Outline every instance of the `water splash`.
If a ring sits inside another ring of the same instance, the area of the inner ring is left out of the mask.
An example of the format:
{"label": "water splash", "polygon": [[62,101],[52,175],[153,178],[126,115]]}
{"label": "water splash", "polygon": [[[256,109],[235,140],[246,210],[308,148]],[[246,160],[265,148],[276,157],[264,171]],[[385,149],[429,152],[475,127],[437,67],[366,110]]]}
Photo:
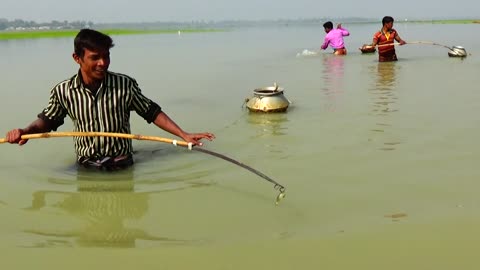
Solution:
{"label": "water splash", "polygon": [[313,56],[318,55],[318,52],[309,50],[308,49],[304,49],[301,53],[297,53],[297,57],[306,56]]}

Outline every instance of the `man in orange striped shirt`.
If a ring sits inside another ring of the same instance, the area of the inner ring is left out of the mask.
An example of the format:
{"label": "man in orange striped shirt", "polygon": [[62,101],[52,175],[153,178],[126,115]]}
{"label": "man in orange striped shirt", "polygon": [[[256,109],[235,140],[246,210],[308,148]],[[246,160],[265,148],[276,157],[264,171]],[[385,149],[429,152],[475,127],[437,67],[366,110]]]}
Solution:
{"label": "man in orange striped shirt", "polygon": [[383,25],[382,29],[374,34],[373,39],[372,46],[378,46],[379,62],[383,62],[396,61],[398,60],[395,51],[394,43],[395,39],[401,46],[407,43],[402,39],[400,37],[395,29],[393,29],[393,25],[394,19],[389,16],[385,16],[382,20]]}

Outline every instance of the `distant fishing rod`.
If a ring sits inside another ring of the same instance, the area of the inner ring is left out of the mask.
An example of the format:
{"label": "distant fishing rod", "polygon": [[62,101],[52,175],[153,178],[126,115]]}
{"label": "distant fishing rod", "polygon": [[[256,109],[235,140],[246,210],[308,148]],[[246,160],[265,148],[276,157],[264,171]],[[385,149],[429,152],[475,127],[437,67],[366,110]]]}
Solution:
{"label": "distant fishing rod", "polygon": [[[407,43],[404,45],[411,44],[423,44],[439,46],[444,47],[448,49],[453,50],[453,47],[451,47],[434,42],[428,41],[413,41],[409,42],[405,42]],[[399,43],[392,43],[388,44],[385,44],[377,45],[377,47],[382,47],[396,45],[402,45]]]}
{"label": "distant fishing rod", "polygon": [[[60,137],[111,137],[129,139],[154,141],[167,143],[188,148],[190,150],[194,150],[214,156],[225,160],[244,168],[257,175],[274,184],[274,189],[280,192],[276,199],[276,205],[285,197],[286,188],[285,187],[266,175],[242,163],[224,155],[208,150],[194,146],[192,143],[154,136],[149,136],[130,134],[102,132],[49,132],[47,133],[39,133],[22,135],[21,138],[25,140],[34,139]],[[8,141],[4,138],[0,138],[0,144]]]}
{"label": "distant fishing rod", "polygon": [[[427,41],[413,41],[405,43],[405,45],[410,44],[425,44],[439,46],[449,49],[448,55],[451,57],[466,57],[467,55],[466,49],[462,46],[455,46],[451,47],[441,44],[435,42]],[[363,46],[359,48],[362,53],[370,53],[375,52],[375,46],[364,44]],[[389,44],[385,44],[375,45],[378,47],[394,46],[401,45],[400,43],[387,43]]]}

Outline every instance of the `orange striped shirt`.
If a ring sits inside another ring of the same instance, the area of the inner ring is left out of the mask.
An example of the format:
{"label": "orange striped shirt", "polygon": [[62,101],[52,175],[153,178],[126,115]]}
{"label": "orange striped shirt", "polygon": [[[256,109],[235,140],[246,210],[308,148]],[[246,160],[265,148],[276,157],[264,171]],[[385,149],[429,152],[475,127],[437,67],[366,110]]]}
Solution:
{"label": "orange striped shirt", "polygon": [[392,46],[382,46],[378,47],[378,51],[379,55],[390,54],[395,53],[395,48],[393,44],[397,35],[397,31],[396,30],[392,28],[387,32],[383,32],[383,29],[375,33],[372,40],[376,41],[377,45],[390,44],[392,44]]}

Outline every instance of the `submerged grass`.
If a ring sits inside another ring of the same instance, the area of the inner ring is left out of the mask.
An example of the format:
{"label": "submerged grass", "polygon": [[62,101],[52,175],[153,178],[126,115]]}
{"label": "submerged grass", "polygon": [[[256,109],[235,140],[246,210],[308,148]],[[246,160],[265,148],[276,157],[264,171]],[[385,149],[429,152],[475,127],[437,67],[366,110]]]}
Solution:
{"label": "submerged grass", "polygon": [[[37,31],[8,31],[0,32],[0,40],[23,39],[55,38],[72,37],[76,36],[79,30],[39,30]],[[219,32],[222,30],[214,29],[182,29],[148,30],[122,29],[104,29],[99,31],[109,35],[124,35],[147,34],[176,34],[180,31],[182,33],[189,33],[212,32]]]}

